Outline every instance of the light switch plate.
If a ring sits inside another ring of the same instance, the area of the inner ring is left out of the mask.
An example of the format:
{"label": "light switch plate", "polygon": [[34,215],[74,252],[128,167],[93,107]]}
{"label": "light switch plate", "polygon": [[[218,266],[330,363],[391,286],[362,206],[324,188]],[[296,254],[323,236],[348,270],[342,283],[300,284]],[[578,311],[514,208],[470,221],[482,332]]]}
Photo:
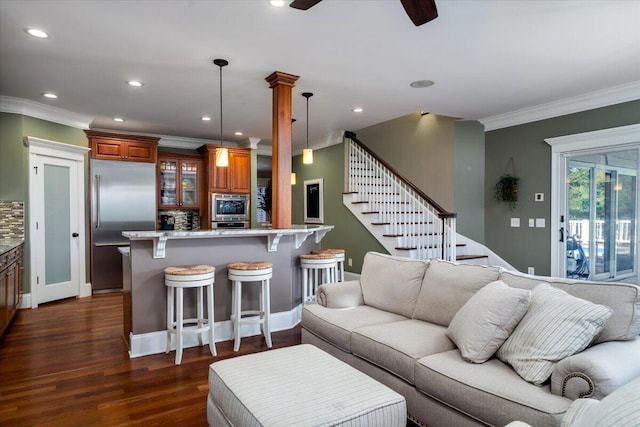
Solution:
{"label": "light switch plate", "polygon": [[534,275],[535,273],[535,268],[533,267],[528,267],[527,274]]}
{"label": "light switch plate", "polygon": [[535,220],[535,224],[537,228],[545,228],[545,218],[536,218]]}
{"label": "light switch plate", "polygon": [[535,227],[535,219],[533,218],[529,218],[528,221],[528,226],[531,227]]}
{"label": "light switch plate", "polygon": [[510,222],[510,226],[513,227],[520,227],[520,218],[511,218]]}

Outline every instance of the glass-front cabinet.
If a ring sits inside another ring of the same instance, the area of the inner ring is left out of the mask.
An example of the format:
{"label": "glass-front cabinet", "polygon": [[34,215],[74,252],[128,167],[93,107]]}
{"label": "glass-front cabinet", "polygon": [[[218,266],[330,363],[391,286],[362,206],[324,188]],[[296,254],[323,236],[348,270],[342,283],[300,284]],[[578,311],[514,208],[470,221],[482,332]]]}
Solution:
{"label": "glass-front cabinet", "polygon": [[201,205],[202,175],[203,165],[203,161],[198,158],[176,157],[172,156],[160,155],[158,159],[158,180],[159,198],[158,203],[160,208],[185,209],[199,209]]}

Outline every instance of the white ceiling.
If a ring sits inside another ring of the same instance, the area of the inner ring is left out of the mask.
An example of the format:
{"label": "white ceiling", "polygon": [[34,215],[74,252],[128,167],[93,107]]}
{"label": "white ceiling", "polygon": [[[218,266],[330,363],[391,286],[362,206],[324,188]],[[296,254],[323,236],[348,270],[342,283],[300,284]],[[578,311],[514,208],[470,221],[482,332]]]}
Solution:
{"label": "white ceiling", "polygon": [[[223,69],[225,140],[239,142],[249,136],[271,140],[271,92],[264,77],[276,70],[301,76],[293,90],[293,141],[299,148],[306,140],[305,100],[300,94],[306,91],[315,93],[309,102],[309,141],[318,141],[340,130],[354,130],[421,110],[467,119],[482,119],[640,81],[640,1],[534,1],[436,0],[440,17],[418,28],[411,23],[398,0],[325,0],[307,11],[271,7],[266,0],[172,1],[26,1],[0,0],[0,95],[30,100],[93,118],[90,127],[196,138],[219,139],[219,72],[212,59],[225,57],[231,64]],[[50,33],[49,39],[33,39],[23,29],[36,26]],[[408,83],[421,79],[435,80],[434,87],[413,89]],[[145,82],[144,88],[133,88],[124,84],[133,78]],[[58,100],[47,100],[41,95],[48,90],[59,94]],[[366,110],[358,115],[350,110],[359,105]],[[126,118],[124,123],[113,122],[114,115]],[[202,115],[212,116],[212,122],[200,121]],[[233,136],[235,130],[242,130],[244,137]]]}

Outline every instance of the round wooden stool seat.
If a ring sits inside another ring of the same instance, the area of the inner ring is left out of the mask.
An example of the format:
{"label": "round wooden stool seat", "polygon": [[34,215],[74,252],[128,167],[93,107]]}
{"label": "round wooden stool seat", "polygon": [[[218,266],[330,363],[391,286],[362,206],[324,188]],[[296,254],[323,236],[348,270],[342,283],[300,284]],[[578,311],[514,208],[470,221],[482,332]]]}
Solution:
{"label": "round wooden stool seat", "polygon": [[195,275],[206,274],[210,273],[215,272],[215,267],[207,265],[186,265],[184,266],[174,266],[165,268],[164,271],[165,274],[182,276],[185,275]]}
{"label": "round wooden stool seat", "polygon": [[318,254],[322,253],[337,254],[335,255],[341,254],[345,255],[345,250],[343,249],[329,248],[325,249],[322,249],[312,250],[312,254]]}
{"label": "round wooden stool seat", "polygon": [[272,263],[260,261],[258,262],[236,262],[228,264],[228,269],[239,270],[261,270],[265,269],[272,268]]}
{"label": "round wooden stool seat", "polygon": [[311,254],[304,254],[299,257],[303,260],[328,260],[335,259],[335,255],[330,253],[315,253]]}

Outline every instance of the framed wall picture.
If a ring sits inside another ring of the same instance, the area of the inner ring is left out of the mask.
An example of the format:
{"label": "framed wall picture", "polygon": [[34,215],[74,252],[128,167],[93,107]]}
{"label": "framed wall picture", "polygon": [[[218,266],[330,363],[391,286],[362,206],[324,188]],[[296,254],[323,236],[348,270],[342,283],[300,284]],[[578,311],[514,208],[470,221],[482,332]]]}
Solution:
{"label": "framed wall picture", "polygon": [[324,223],[323,190],[323,178],[307,180],[304,181],[304,223],[316,223],[320,224]]}

